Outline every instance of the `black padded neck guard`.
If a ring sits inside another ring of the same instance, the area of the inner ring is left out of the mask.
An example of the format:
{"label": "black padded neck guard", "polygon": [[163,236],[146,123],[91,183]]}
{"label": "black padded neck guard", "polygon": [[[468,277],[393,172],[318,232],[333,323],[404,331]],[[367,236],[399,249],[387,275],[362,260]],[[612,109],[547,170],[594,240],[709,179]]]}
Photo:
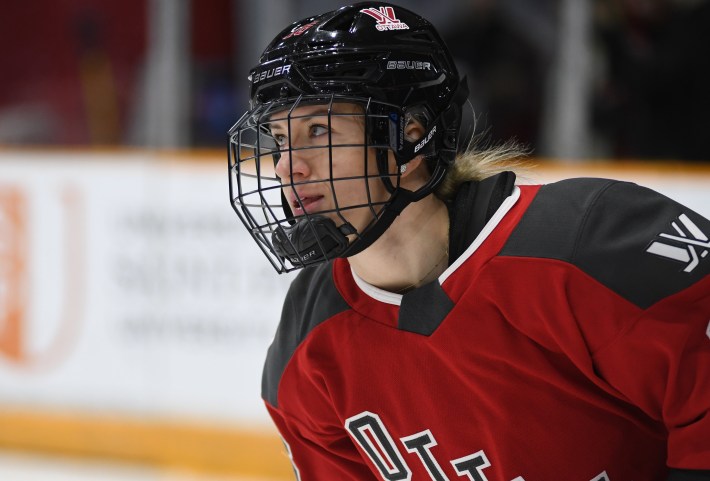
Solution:
{"label": "black padded neck guard", "polygon": [[470,245],[480,233],[485,225],[499,208],[504,200],[512,194],[514,188],[516,176],[513,172],[507,171],[479,181],[473,181],[462,184],[454,200],[448,204],[450,219],[449,265],[455,261]]}

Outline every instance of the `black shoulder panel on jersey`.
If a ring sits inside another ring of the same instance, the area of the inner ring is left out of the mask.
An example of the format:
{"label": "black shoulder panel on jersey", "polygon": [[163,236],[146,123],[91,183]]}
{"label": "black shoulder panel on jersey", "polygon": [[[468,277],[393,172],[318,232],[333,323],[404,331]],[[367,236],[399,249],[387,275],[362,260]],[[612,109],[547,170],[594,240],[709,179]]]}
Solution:
{"label": "black shoulder panel on jersey", "polygon": [[306,337],[316,326],[339,313],[350,308],[337,290],[332,277],[332,262],[302,270],[292,283],[286,296],[279,325],[272,343],[268,350],[262,378],[262,398],[277,408],[278,387],[283,373],[287,365],[296,349]]}
{"label": "black shoulder panel on jersey", "polygon": [[443,290],[439,282],[436,280],[404,294],[400,306],[398,321],[398,329],[429,336],[435,331],[454,306],[453,302]]}
{"label": "black shoulder panel on jersey", "polygon": [[710,470],[681,470],[671,469],[669,472],[669,476],[667,481],[710,481]]}
{"label": "black shoulder panel on jersey", "polygon": [[572,179],[542,186],[540,190],[502,250],[500,255],[551,258],[568,261],[572,259],[577,237],[584,220],[584,216],[602,192],[615,182],[603,179]]}
{"label": "black shoulder panel on jersey", "polygon": [[710,272],[710,222],[686,207],[652,190],[630,183],[601,179],[572,179],[543,186],[540,190],[499,255],[559,259],[573,264],[621,296],[643,309],[664,298],[688,287]]}

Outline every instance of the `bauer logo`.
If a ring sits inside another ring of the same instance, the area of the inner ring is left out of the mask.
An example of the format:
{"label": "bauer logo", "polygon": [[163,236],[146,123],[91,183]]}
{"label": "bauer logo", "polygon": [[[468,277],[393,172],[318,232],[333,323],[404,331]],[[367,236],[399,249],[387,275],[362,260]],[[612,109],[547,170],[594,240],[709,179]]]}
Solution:
{"label": "bauer logo", "polygon": [[377,9],[373,7],[361,10],[361,12],[372,17],[377,21],[376,26],[377,30],[381,31],[402,30],[409,29],[408,25],[396,18],[393,7],[380,7]]}
{"label": "bauer logo", "polygon": [[401,61],[387,61],[387,70],[431,70],[431,65],[429,62],[415,61],[399,60]]}
{"label": "bauer logo", "polygon": [[436,126],[434,126],[427,136],[415,146],[414,151],[416,153],[424,147],[431,139],[436,132]]}
{"label": "bauer logo", "polygon": [[706,258],[710,251],[710,240],[706,234],[685,214],[681,214],[678,218],[678,222],[674,221],[670,223],[675,234],[661,233],[657,236],[663,240],[654,241],[646,250],[646,252],[675,261],[680,262],[685,264],[684,272],[690,273],[700,264],[701,260]]}
{"label": "bauer logo", "polygon": [[259,72],[254,73],[251,77],[252,83],[255,84],[271,78],[276,77],[282,76],[290,72],[291,64],[286,64],[288,65],[280,66],[275,68],[269,69]]}

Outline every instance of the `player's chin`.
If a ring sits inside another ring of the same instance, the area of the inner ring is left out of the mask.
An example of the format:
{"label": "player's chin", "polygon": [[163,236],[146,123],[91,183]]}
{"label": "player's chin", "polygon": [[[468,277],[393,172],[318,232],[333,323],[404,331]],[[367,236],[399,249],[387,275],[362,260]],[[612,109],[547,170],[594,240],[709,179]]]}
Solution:
{"label": "player's chin", "polygon": [[332,220],[337,227],[349,224],[355,228],[356,232],[361,232],[371,224],[376,219],[375,214],[370,208],[361,205],[353,207],[341,206],[337,209],[325,201],[322,203],[313,203],[305,208],[299,207],[291,207],[294,220],[308,219],[309,217],[318,216],[324,217]]}

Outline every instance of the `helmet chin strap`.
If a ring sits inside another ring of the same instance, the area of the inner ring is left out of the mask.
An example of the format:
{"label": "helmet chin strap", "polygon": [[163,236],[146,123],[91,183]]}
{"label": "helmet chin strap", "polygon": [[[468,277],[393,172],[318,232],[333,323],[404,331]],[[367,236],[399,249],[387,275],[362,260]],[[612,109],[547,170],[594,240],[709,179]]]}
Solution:
{"label": "helmet chin strap", "polygon": [[402,188],[398,188],[393,195],[389,203],[385,206],[381,217],[374,222],[362,235],[352,242],[340,257],[348,257],[353,256],[363,251],[373,244],[386,230],[394,221],[404,209],[408,205],[418,199],[414,192]]}
{"label": "helmet chin strap", "polygon": [[388,170],[388,149],[377,149],[376,156],[377,166],[380,175],[380,179],[387,190],[392,196],[390,200],[383,208],[382,215],[371,224],[363,233],[350,243],[349,247],[344,251],[341,257],[348,257],[353,256],[365,250],[379,238],[394,221],[407,205],[416,199],[414,192],[402,188],[400,184],[400,176],[403,171],[401,169],[396,173],[397,179],[397,186],[393,185]]}
{"label": "helmet chin strap", "polygon": [[[433,186],[437,185],[446,172],[445,166],[437,166],[426,184],[415,191],[408,190],[398,185],[395,189],[388,177],[381,172],[381,179],[385,185],[392,194],[390,201],[383,208],[382,215],[372,224],[358,238],[354,240],[340,257],[348,257],[353,256],[363,251],[373,244],[387,229],[409,204],[418,201],[432,193]],[[381,163],[378,154],[378,166],[381,170],[386,167],[386,163]]]}

